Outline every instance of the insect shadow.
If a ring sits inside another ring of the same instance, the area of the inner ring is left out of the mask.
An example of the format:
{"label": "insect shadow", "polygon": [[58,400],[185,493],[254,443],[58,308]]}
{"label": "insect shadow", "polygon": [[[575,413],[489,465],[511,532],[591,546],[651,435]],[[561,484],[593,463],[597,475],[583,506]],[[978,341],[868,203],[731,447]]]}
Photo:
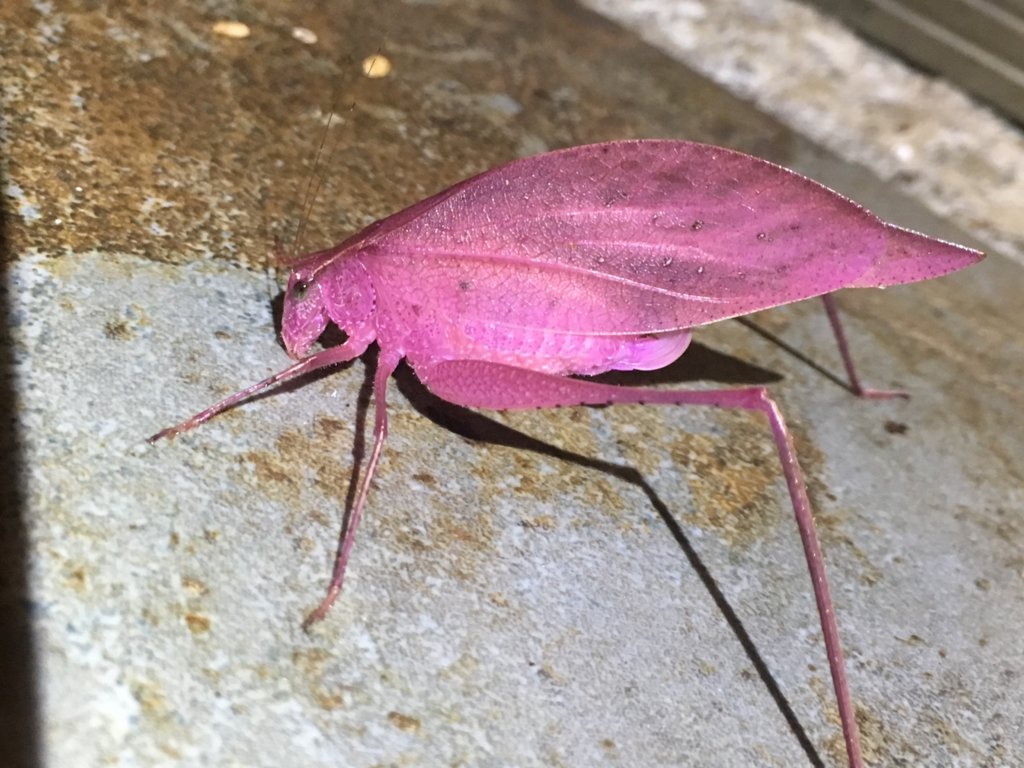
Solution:
{"label": "insect shadow", "polygon": [[813,370],[824,378],[839,386],[850,393],[856,395],[857,391],[850,383],[817,362],[804,353],[764,327],[747,317],[738,317],[732,319],[757,334],[789,355]]}

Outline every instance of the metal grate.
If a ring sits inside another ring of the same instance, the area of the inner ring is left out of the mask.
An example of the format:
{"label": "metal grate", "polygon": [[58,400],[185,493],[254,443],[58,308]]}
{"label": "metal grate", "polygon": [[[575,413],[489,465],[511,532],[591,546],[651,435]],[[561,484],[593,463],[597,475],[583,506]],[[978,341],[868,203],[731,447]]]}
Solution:
{"label": "metal grate", "polygon": [[1024,123],[1024,0],[811,0],[820,7],[842,19],[865,36],[894,50],[907,59],[924,68],[942,75],[1004,112],[1020,123]]}

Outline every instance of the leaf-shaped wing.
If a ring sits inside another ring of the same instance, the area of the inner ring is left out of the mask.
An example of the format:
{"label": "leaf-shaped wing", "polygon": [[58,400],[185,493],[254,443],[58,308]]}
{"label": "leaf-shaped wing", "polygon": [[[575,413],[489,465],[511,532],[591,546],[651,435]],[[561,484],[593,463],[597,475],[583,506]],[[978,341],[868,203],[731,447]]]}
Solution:
{"label": "leaf-shaped wing", "polygon": [[979,253],[893,227],[844,197],[794,172],[742,153],[691,142],[647,140],[582,146],[516,161],[481,174],[378,223],[348,242],[380,284],[397,279],[452,320],[576,334],[643,334],[688,328],[852,286],[885,285],[934,277],[975,262]]}

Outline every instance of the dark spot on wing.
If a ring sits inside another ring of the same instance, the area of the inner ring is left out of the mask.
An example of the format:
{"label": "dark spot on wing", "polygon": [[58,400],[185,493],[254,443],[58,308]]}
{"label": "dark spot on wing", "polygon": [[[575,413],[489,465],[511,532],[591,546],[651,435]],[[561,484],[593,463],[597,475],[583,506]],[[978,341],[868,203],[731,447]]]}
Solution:
{"label": "dark spot on wing", "polygon": [[606,207],[611,207],[618,203],[629,199],[628,193],[620,189],[614,189],[608,191],[604,197],[603,204]]}
{"label": "dark spot on wing", "polygon": [[690,177],[683,168],[672,168],[654,174],[654,182],[660,185],[664,185],[671,188],[679,188],[689,186],[691,182]]}

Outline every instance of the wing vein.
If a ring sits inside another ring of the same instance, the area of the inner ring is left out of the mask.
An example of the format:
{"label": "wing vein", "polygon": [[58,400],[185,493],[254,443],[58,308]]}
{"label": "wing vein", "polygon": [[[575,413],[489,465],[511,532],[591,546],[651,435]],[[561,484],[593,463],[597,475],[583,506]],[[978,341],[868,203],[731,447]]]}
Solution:
{"label": "wing vein", "polygon": [[685,301],[712,304],[722,304],[735,302],[737,297],[722,298],[673,290],[643,282],[620,275],[612,274],[570,264],[557,264],[547,261],[524,260],[521,256],[496,253],[462,252],[446,248],[439,250],[421,247],[416,249],[417,254],[442,258],[448,257],[454,260],[512,264],[519,266],[528,266],[534,269],[580,275],[623,285]]}

